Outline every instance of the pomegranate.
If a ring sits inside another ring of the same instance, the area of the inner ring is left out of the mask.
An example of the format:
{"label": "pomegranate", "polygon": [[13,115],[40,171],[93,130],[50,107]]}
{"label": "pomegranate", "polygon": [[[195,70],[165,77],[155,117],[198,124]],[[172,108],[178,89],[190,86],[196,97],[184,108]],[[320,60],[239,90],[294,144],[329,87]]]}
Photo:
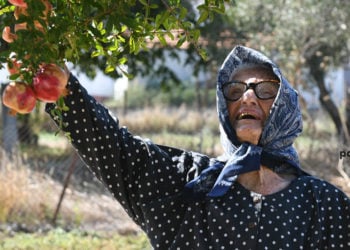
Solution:
{"label": "pomegranate", "polygon": [[20,82],[11,82],[11,83],[7,85],[3,93],[3,104],[9,108],[10,108],[10,114],[15,115],[16,113],[25,114],[30,113],[35,107],[36,103],[36,99],[35,94],[32,88],[28,85],[24,83]]}
{"label": "pomegranate", "polygon": [[36,74],[33,80],[33,84],[34,90],[38,99],[45,102],[51,103],[55,102],[62,96],[67,95],[67,91],[66,86],[68,79],[68,73],[64,70],[58,66],[54,64],[47,64],[42,66]]}
{"label": "pomegranate", "polygon": [[8,0],[12,5],[20,7],[25,7],[25,8],[27,7],[27,3],[23,0]]}

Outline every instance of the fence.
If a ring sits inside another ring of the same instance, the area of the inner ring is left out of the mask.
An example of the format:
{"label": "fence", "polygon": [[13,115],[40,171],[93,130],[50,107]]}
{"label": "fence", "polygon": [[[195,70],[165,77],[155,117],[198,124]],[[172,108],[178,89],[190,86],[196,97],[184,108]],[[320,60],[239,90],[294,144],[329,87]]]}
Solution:
{"label": "fence", "polygon": [[[60,134],[56,134],[57,127],[47,114],[43,114],[42,110],[35,114],[15,116],[9,115],[6,107],[2,106],[1,112],[3,117],[0,121],[0,127],[2,143],[0,145],[7,157],[10,159],[14,157],[21,157],[21,162],[32,169],[46,174],[50,176],[54,179],[63,182],[67,176],[69,168],[74,164],[73,173],[74,177],[71,181],[81,187],[87,186],[93,183],[100,187],[99,183],[95,178],[84,166],[84,164],[79,157],[77,157],[74,149],[69,143],[67,138]],[[33,118],[33,115],[38,117]]]}

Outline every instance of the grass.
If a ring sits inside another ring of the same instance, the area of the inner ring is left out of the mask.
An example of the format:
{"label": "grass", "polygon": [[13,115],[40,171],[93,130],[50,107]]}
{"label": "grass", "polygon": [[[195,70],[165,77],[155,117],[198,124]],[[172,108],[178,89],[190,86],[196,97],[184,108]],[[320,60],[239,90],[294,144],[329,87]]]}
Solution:
{"label": "grass", "polygon": [[[21,206],[23,205],[21,201],[25,200],[27,194],[22,191],[21,186],[26,180],[22,172],[11,171],[5,174],[0,174],[0,193],[1,191],[0,200],[0,223],[4,222],[17,213]],[[15,182],[10,182],[13,181]]]}
{"label": "grass", "polygon": [[181,134],[177,133],[164,132],[156,134],[142,134],[142,137],[146,138],[150,138],[153,142],[161,145],[165,145],[184,149],[185,150],[189,150],[193,151],[198,152],[212,156],[216,156],[222,153],[222,150],[220,144],[218,135],[214,135],[209,131],[203,131],[202,133],[198,133],[194,135]]}
{"label": "grass", "polygon": [[83,249],[114,250],[146,250],[151,249],[148,239],[144,234],[132,235],[106,235],[95,233],[91,234],[79,231],[75,231],[67,232],[59,228],[44,234],[30,234],[18,233],[12,237],[8,237],[0,234],[0,249],[7,250],[34,250],[38,249],[43,250],[79,250]]}
{"label": "grass", "polygon": [[[46,220],[54,210],[54,205],[52,194],[52,189],[48,187],[45,180],[45,184],[37,185],[40,183],[33,183],[33,177],[31,171],[24,165],[20,165],[17,161],[16,165],[9,161],[5,169],[1,169],[0,176],[0,223],[8,222],[27,223],[31,224]],[[35,182],[41,180],[36,178]]]}
{"label": "grass", "polygon": [[142,110],[129,111],[126,115],[119,114],[118,117],[121,125],[128,127],[129,130],[135,134],[148,133],[158,133],[167,132],[190,135],[191,134],[195,134],[199,132],[203,129],[207,129],[213,133],[217,133],[219,125],[215,109],[208,109],[200,111],[190,110],[185,105],[177,108],[173,107],[172,108],[166,107],[145,108]]}
{"label": "grass", "polygon": [[[98,224],[105,218],[100,218],[107,215],[99,210],[106,209],[106,201],[101,204],[95,204],[107,199],[106,196],[94,194],[84,195],[70,189],[66,193],[67,198],[64,202],[57,223],[58,227],[46,233],[14,233],[10,228],[4,227],[0,227],[0,249],[33,250],[39,249],[43,250],[82,249],[121,249],[125,250],[140,249],[151,249],[147,237],[142,233],[137,233],[132,225],[129,225],[127,221],[121,223],[121,229],[106,233],[100,232],[89,232],[79,229],[82,223]],[[5,223],[26,225],[26,228],[39,228],[33,231],[40,231],[43,225],[50,224],[62,186],[48,177],[38,173],[33,172],[24,164],[20,162],[15,163],[11,160],[2,157],[0,172],[0,225],[5,225]],[[125,216],[120,209],[107,210],[117,221],[125,220]],[[61,229],[60,225],[66,228],[76,228],[76,230],[68,231]],[[118,203],[113,200],[113,206],[118,207]]]}
{"label": "grass", "polygon": [[200,111],[194,110],[190,110],[184,105],[177,108],[162,107],[148,108],[141,110],[131,111],[126,115],[119,115],[120,124],[127,127],[129,131],[135,135],[139,135],[145,138],[150,138],[154,143],[171,146],[193,151],[196,151],[213,156],[220,154],[222,152],[219,139],[219,124],[215,109],[207,109]]}

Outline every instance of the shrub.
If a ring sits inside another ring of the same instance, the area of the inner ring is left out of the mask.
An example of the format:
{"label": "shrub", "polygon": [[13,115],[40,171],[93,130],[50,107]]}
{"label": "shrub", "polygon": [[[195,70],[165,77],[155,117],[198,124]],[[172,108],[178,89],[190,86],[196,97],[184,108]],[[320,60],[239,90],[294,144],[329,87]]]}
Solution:
{"label": "shrub", "polygon": [[28,171],[25,170],[27,169],[21,168],[14,170],[13,159],[9,160],[6,156],[4,152],[0,152],[2,153],[2,158],[0,172],[0,223],[3,223],[9,220],[9,218],[13,217],[21,213],[21,209],[25,203],[28,198],[28,193],[23,191],[23,187],[28,186]]}
{"label": "shrub", "polygon": [[[126,95],[127,95],[127,109],[140,109],[145,107],[160,106],[173,106],[177,107],[183,105],[190,107],[198,107],[199,104],[205,107],[211,107],[215,105],[216,98],[214,89],[208,89],[206,95],[205,90],[207,89],[203,88],[199,90],[195,86],[191,85],[173,85],[167,89],[163,89],[159,87],[153,87],[151,88],[141,84],[134,84],[130,85]],[[123,107],[124,103],[123,104],[124,100],[120,100],[116,101],[110,101],[109,106]],[[198,91],[201,99],[202,100],[198,101]]]}

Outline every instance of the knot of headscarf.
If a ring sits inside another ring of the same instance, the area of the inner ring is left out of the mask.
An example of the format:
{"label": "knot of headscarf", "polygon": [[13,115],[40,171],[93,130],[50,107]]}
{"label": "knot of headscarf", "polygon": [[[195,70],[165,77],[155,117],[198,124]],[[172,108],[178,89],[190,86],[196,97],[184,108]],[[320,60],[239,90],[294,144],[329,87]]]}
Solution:
{"label": "knot of headscarf", "polygon": [[221,196],[226,193],[229,188],[231,187],[232,183],[236,178],[240,174],[248,172],[255,171],[260,169],[260,161],[262,150],[262,148],[251,144],[244,143],[239,147],[229,159],[224,166],[217,179],[213,187],[207,195],[212,197]]}
{"label": "knot of headscarf", "polygon": [[[271,60],[259,52],[252,49],[241,46],[237,46],[231,52],[225,60],[219,72],[217,88],[217,106],[220,123],[221,143],[225,152],[215,163],[210,165],[192,180],[187,183],[185,187],[187,195],[200,197],[204,194],[211,197],[216,197],[224,195],[229,189],[239,174],[259,170],[261,165],[268,167],[274,171],[280,173],[303,173],[300,167],[298,155],[293,146],[293,142],[302,130],[302,120],[298,100],[298,94],[290,85],[287,80],[283,77],[278,68]],[[238,139],[236,134],[230,122],[226,101],[223,96],[221,89],[222,84],[228,81],[232,73],[239,65],[245,63],[263,64],[270,66],[275,75],[280,79],[280,89],[270,110],[270,114],[265,122],[260,140],[258,145],[253,145],[249,143],[241,143]]]}

